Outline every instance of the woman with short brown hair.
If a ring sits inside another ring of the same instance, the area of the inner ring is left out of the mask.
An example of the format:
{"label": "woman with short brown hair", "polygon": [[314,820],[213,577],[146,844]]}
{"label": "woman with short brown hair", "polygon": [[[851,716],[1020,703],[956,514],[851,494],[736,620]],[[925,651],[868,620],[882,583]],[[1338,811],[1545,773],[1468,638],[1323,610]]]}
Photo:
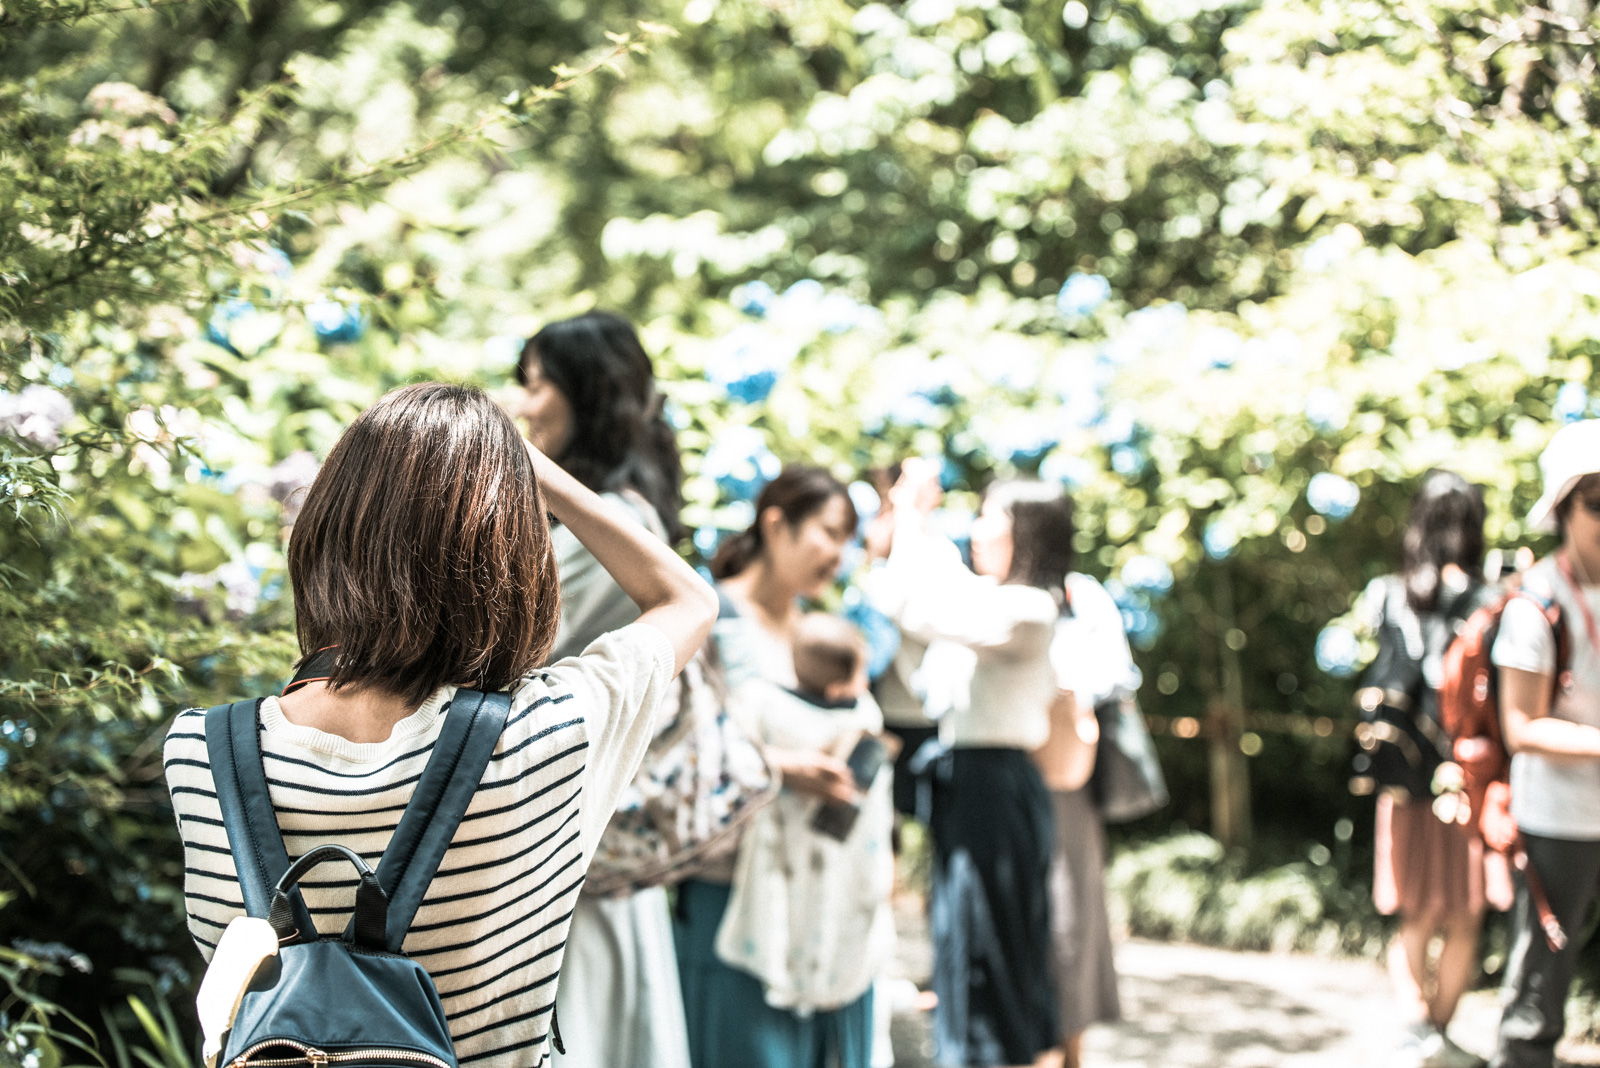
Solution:
{"label": "woman with short brown hair", "polygon": [[[595,843],[646,751],[656,707],[674,677],[708,634],[717,603],[710,589],[668,548],[524,442],[507,416],[475,388],[425,383],[396,390],[363,413],[341,437],[312,486],[292,536],[289,557],[303,661],[323,653],[327,670],[293,692],[257,702],[262,757],[275,813],[291,856],[331,841],[349,846],[376,865],[426,764],[458,687],[511,691],[511,708],[494,756],[411,925],[403,950],[426,968],[440,993],[460,1064],[488,1068],[534,1068],[544,1062],[561,959],[572,909]],[[208,761],[202,710],[178,716],[164,746],[168,780],[185,847],[185,889],[190,931],[206,957],[243,902]],[[560,608],[546,509],[589,549],[642,611],[638,621],[597,638],[583,653],[540,668],[554,639]],[[319,933],[338,934],[349,920],[351,899],[345,880],[299,883]]]}

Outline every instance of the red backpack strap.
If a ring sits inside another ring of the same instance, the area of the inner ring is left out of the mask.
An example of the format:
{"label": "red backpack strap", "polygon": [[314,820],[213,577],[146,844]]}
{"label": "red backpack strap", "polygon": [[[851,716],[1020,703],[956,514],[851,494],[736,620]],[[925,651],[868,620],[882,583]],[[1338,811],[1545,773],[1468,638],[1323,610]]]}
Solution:
{"label": "red backpack strap", "polygon": [[1527,854],[1524,838],[1519,831],[1511,851],[1511,861],[1514,867],[1523,874],[1537,918],[1551,952],[1558,953],[1568,944],[1568,937],[1558,918],[1554,914],[1544,890],[1542,880]]}

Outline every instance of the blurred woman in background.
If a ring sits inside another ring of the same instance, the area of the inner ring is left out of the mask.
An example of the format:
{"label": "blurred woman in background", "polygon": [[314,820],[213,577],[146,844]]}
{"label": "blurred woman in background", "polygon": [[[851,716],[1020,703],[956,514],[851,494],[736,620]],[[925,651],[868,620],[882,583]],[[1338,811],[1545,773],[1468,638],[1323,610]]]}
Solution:
{"label": "blurred woman in background", "polygon": [[[723,604],[714,634],[734,709],[759,699],[762,685],[796,689],[794,638],[803,599],[818,599],[832,584],[857,525],[857,514],[844,485],[819,467],[789,466],[761,491],[756,501],[756,521],[722,545],[710,566]],[[871,986],[853,1000],[835,1009],[804,1012],[771,1006],[760,978],[726,964],[714,950],[732,892],[732,865],[724,873],[703,874],[678,886],[676,933],[693,1068],[812,1068],[824,1064],[847,1068],[869,1068],[873,1030]],[[858,800],[853,778],[843,760],[821,750],[767,748],[766,755],[788,791],[813,798],[849,803]]]}
{"label": "blurred woman in background", "polygon": [[[1479,932],[1486,901],[1485,856],[1481,838],[1435,816],[1428,782],[1382,785],[1376,809],[1374,900],[1380,914],[1400,916],[1400,924],[1387,951],[1387,967],[1404,1031],[1392,1062],[1395,1068],[1472,1068],[1483,1061],[1459,1047],[1445,1035],[1459,1000],[1476,974]],[[1394,686],[1387,677],[1416,680],[1404,687],[1414,707],[1406,711],[1438,732],[1438,688],[1443,680],[1443,657],[1461,623],[1493,595],[1482,580],[1485,508],[1480,490],[1458,474],[1437,469],[1428,473],[1414,498],[1403,538],[1401,572],[1373,580],[1361,597],[1359,610],[1379,639],[1378,661],[1385,665],[1383,686]],[[1505,888],[1496,897],[1509,897],[1509,884],[1503,871],[1497,881]],[[1430,960],[1430,948],[1436,935],[1441,939],[1437,956]]]}
{"label": "blurred woman in background", "polygon": [[1049,877],[1054,835],[1051,798],[1030,755],[1046,742],[1059,689],[1049,657],[1071,559],[1071,519],[1059,486],[1019,481],[990,486],[971,534],[973,570],[967,570],[955,546],[932,530],[928,518],[942,498],[936,465],[908,459],[890,497],[894,520],[886,560],[871,574],[868,591],[876,606],[919,642],[950,641],[974,651],[969,700],[957,703],[940,721],[940,740],[949,750],[932,765],[933,882],[930,909],[935,962],[937,1064],[954,1067],[1029,1065],[1059,1043],[1058,1009],[1051,971]]}
{"label": "blurred woman in background", "polygon": [[[1059,693],[1051,709],[1051,738],[1034,756],[1051,794],[1055,826],[1050,882],[1053,973],[1056,983],[1062,1037],[1057,1059],[1064,1068],[1080,1068],[1083,1032],[1091,1025],[1121,1018],[1105,890],[1105,838],[1103,816],[1091,780],[1100,738],[1098,707],[1134,697],[1142,679],[1134,663],[1118,605],[1102,585],[1091,576],[1068,569],[1064,577],[1064,601],[1049,653]],[[1072,501],[1059,486],[1013,482],[1048,505],[1050,543],[1058,547],[1053,567],[1071,568],[1076,555],[1070,550],[1075,530]]]}
{"label": "blurred woman in background", "polygon": [[[515,413],[525,420],[531,441],[586,487],[619,504],[636,523],[670,545],[681,539],[681,464],[673,433],[664,418],[650,360],[630,323],[612,313],[593,312],[547,325],[526,343],[517,372],[523,391]],[[607,898],[579,895],[558,991],[558,1016],[567,1054],[553,1053],[554,1064],[573,1068],[689,1068],[689,1053],[666,891],[659,886]],[[638,615],[637,607],[591,553],[563,526],[551,531],[561,586],[561,623],[550,659],[577,654],[598,636],[626,625]]]}

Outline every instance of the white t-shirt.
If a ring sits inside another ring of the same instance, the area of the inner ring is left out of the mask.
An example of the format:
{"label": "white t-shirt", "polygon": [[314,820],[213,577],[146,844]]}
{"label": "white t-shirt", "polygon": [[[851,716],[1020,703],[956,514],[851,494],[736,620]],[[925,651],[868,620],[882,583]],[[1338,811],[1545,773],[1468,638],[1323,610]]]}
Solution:
{"label": "white t-shirt", "polygon": [[[1521,829],[1535,835],[1582,841],[1600,840],[1600,759],[1519,753],[1511,761],[1512,813]],[[1574,592],[1552,557],[1537,562],[1525,578],[1530,590],[1555,598],[1562,608],[1564,624],[1570,637],[1572,689],[1557,695],[1549,715],[1600,728],[1600,659],[1588,638],[1584,618]],[[1525,599],[1515,598],[1506,607],[1491,655],[1494,665],[1554,676],[1556,668],[1556,641],[1538,606]],[[1590,610],[1600,619],[1600,586],[1583,588]]]}
{"label": "white t-shirt", "polygon": [[1097,580],[1082,573],[1069,573],[1065,583],[1071,611],[1058,621],[1051,646],[1050,657],[1059,689],[1073,692],[1078,708],[1091,709],[1108,700],[1136,694],[1142,681],[1141,671],[1133,661],[1120,610],[1111,596]]}
{"label": "white t-shirt", "polygon": [[[551,1012],[571,915],[595,844],[646,753],[657,708],[673,677],[675,654],[665,635],[647,623],[636,623],[596,639],[581,656],[566,658],[522,678],[513,689],[511,712],[489,765],[415,918],[403,948],[428,971],[439,991],[462,1068],[536,1068],[546,1061]],[[274,696],[259,705],[262,759],[273,804],[291,859],[322,843],[344,844],[377,866],[436,741],[457,688],[446,686],[397,724],[384,742],[358,743],[286,720]],[[179,714],[163,746],[167,780],[185,849],[185,891],[190,933],[207,960],[227,923],[243,913],[243,902],[210,770],[203,709]],[[317,871],[298,885],[320,934],[342,933],[353,907],[354,873]]]}

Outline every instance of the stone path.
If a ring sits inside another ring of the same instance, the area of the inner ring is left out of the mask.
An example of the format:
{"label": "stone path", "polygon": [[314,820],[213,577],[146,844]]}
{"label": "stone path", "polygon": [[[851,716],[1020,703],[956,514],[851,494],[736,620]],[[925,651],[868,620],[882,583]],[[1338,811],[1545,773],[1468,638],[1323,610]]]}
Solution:
{"label": "stone path", "polygon": [[[1396,1031],[1385,976],[1374,962],[1306,956],[1237,953],[1195,946],[1129,941],[1117,947],[1125,1021],[1092,1029],[1085,1040],[1086,1068],[1384,1068]],[[1469,993],[1452,1028],[1452,1036],[1461,1046],[1486,1057],[1491,1052],[1499,1011],[1494,990]],[[898,1068],[927,1068],[931,1051],[927,1017],[907,1012],[894,1018],[893,1034]],[[919,919],[904,905],[896,918],[902,921],[901,975],[925,983],[927,956]],[[1600,1049],[1564,1043],[1561,1052],[1569,1065],[1600,1065]]]}

